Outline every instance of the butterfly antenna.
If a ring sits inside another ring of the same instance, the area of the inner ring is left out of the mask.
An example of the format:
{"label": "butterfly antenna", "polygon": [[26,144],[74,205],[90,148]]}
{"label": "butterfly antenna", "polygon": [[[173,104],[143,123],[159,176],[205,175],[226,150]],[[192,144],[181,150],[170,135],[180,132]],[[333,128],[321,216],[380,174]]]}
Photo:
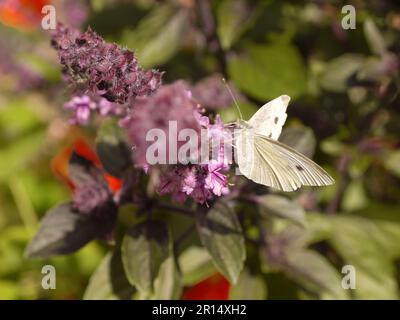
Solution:
{"label": "butterfly antenna", "polygon": [[222,78],[222,80],[227,89],[231,96],[237,109],[241,120],[243,120],[243,118],[238,102],[233,93],[230,87],[225,78]]}

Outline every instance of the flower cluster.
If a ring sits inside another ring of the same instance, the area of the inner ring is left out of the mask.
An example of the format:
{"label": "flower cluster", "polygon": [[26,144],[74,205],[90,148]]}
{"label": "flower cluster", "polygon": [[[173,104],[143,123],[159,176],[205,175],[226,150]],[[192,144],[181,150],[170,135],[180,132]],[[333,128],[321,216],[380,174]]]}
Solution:
{"label": "flower cluster", "polygon": [[[146,140],[146,133],[151,129],[156,128],[168,132],[169,121],[176,121],[178,130],[190,128],[198,132],[202,129],[207,129],[207,139],[221,141],[225,138],[227,133],[221,120],[218,116],[214,124],[210,124],[209,118],[202,115],[199,105],[195,103],[188,88],[182,81],[173,84],[162,86],[153,96],[137,101],[131,115],[122,121],[122,125],[127,129],[129,138],[134,145],[135,162],[146,167],[146,152],[150,144]],[[183,201],[189,196],[199,203],[204,203],[215,195],[220,196],[228,193],[228,178],[224,173],[230,168],[224,153],[223,145],[221,142],[217,158],[201,164],[190,164],[160,165],[161,175],[160,182],[157,189],[161,195],[171,194],[176,201]],[[168,141],[163,152],[168,155]]]}
{"label": "flower cluster", "polygon": [[80,84],[86,93],[88,91],[101,96],[112,102],[123,104],[127,102],[133,102],[136,97],[143,97],[152,93],[160,86],[162,74],[155,70],[144,71],[139,65],[137,60],[132,52],[126,49],[121,48],[115,44],[108,43],[89,28],[88,32],[82,33],[59,24],[57,28],[52,34],[52,45],[58,52],[64,73],[69,81]]}
{"label": "flower cluster", "polygon": [[74,96],[71,100],[64,104],[65,109],[74,112],[70,120],[71,124],[86,125],[90,118],[91,113],[94,111],[98,112],[101,116],[114,115],[120,115],[124,112],[120,105],[111,102],[104,98],[99,97],[95,98],[88,95],[83,95],[81,96]]}
{"label": "flower cluster", "polygon": [[[147,156],[149,148],[152,143],[148,141],[148,134],[153,128],[165,133],[165,141],[157,153],[164,155],[168,162],[156,165],[161,173],[158,189],[160,194],[172,194],[173,198],[181,201],[189,197],[202,204],[215,197],[229,193],[226,171],[230,169],[222,148],[217,150],[218,157],[200,163],[193,161],[192,156],[199,158],[200,150],[200,141],[194,142],[195,154],[190,154],[186,163],[170,161],[172,154],[170,143],[176,144],[176,150],[186,143],[171,134],[170,124],[174,124],[176,132],[189,129],[200,137],[203,129],[207,132],[207,145],[214,139],[224,138],[226,133],[222,122],[218,116],[212,125],[209,118],[203,115],[199,102],[208,107],[227,106],[231,101],[226,89],[222,89],[221,77],[215,76],[193,87],[196,97],[192,97],[191,87],[182,81],[160,87],[162,73],[153,70],[145,71],[140,68],[136,59],[131,51],[120,48],[116,45],[107,43],[90,29],[83,34],[60,25],[52,36],[52,45],[57,49],[68,81],[79,84],[82,89],[78,94],[65,104],[64,108],[72,112],[71,122],[75,124],[87,124],[93,111],[102,115],[116,115],[124,117],[120,124],[126,131],[134,150],[134,161],[136,165],[150,171],[155,163],[149,163]],[[74,199],[75,207],[81,212],[92,212],[97,204],[108,200],[108,193],[94,185],[89,185],[77,190]],[[211,91],[211,95],[204,94]]]}
{"label": "flower cluster", "polygon": [[228,182],[228,178],[225,173],[228,169],[230,167],[213,159],[210,163],[203,165],[186,165],[188,166],[178,165],[164,168],[158,189],[159,195],[171,194],[176,201],[183,202],[189,196],[197,202],[203,204],[208,200],[212,199],[214,195],[217,196],[225,195],[229,193]]}
{"label": "flower cluster", "polygon": [[[155,94],[147,98],[137,100],[133,109],[130,115],[121,121],[122,126],[126,128],[129,137],[134,147],[135,161],[139,166],[146,166],[148,163],[146,159],[146,153],[151,143],[145,139],[147,134],[151,129],[159,129],[166,133],[166,144],[161,152],[169,159],[169,147],[170,142],[169,135],[169,124],[171,120],[177,124],[177,132],[183,129],[192,129],[199,133],[201,128],[197,116],[200,110],[199,105],[192,99],[191,94],[187,86],[183,82],[179,81],[173,84],[160,87]],[[178,149],[183,143],[178,141],[177,145]]]}
{"label": "flower cluster", "polygon": [[193,165],[184,166],[180,165],[164,168],[165,174],[162,175],[158,191],[162,195],[171,193],[174,199],[181,202],[189,196],[197,202],[202,204],[216,196],[221,196],[229,193],[227,172],[230,168],[228,158],[225,147],[225,143],[231,139],[231,133],[224,128],[224,124],[218,116],[214,124],[210,124],[208,117],[199,115],[197,118],[201,126],[207,130],[207,139],[211,146],[217,140],[217,155],[216,159],[212,158],[205,164]]}

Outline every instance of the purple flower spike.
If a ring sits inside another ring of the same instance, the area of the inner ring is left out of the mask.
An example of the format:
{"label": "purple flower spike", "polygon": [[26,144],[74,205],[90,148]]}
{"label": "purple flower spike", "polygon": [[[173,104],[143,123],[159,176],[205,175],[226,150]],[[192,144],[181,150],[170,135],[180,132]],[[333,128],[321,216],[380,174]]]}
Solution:
{"label": "purple flower spike", "polygon": [[77,85],[85,92],[89,91],[93,94],[99,94],[111,102],[115,102],[121,104],[132,102],[138,97],[142,97],[152,94],[161,84],[161,80],[162,74],[155,70],[144,71],[139,65],[137,60],[132,52],[126,49],[121,48],[115,44],[108,43],[102,38],[89,28],[89,30],[82,34],[75,30],[69,29],[60,23],[52,35],[52,45],[58,52],[61,64],[63,65],[63,71],[68,81]]}
{"label": "purple flower spike", "polygon": [[[152,129],[159,129],[166,133],[167,143],[161,153],[165,154],[167,159],[169,158],[168,147],[169,142],[168,135],[170,121],[175,121],[177,126],[177,131],[190,128],[200,133],[200,126],[197,114],[198,110],[198,105],[191,99],[186,86],[183,82],[178,81],[170,85],[164,85],[153,95],[149,97],[137,100],[134,106],[132,113],[121,122],[122,126],[126,129],[130,140],[135,148],[134,152],[136,164],[140,166],[144,166],[148,164],[146,160],[146,151],[152,142],[146,141],[146,134]],[[178,148],[184,143],[178,140],[177,144]]]}

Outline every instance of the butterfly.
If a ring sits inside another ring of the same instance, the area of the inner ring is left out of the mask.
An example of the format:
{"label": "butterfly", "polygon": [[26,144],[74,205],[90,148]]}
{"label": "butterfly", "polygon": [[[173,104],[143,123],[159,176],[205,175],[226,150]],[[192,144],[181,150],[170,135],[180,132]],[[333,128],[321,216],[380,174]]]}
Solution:
{"label": "butterfly", "polygon": [[248,121],[240,119],[236,124],[237,129],[235,133],[236,159],[240,172],[249,179],[257,183],[287,192],[294,191],[303,186],[326,186],[334,183],[334,179],[323,169],[317,164],[299,152],[288,146],[278,141],[278,140],[287,117],[286,110],[291,97],[283,95],[263,105]]}

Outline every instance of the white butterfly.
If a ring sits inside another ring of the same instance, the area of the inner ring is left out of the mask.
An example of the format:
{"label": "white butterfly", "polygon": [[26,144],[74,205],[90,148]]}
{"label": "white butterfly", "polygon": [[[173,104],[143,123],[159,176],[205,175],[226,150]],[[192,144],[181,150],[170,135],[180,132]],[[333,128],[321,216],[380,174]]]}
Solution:
{"label": "white butterfly", "polygon": [[235,138],[237,163],[240,171],[243,175],[257,183],[278,189],[288,192],[293,191],[299,188],[303,185],[310,186],[324,186],[333,184],[334,180],[327,172],[314,162],[292,148],[284,144],[277,141],[281,133],[282,129],[287,117],[286,110],[291,97],[283,95],[264,105],[253,115],[249,121],[240,120],[236,123],[240,130],[236,130]]}

